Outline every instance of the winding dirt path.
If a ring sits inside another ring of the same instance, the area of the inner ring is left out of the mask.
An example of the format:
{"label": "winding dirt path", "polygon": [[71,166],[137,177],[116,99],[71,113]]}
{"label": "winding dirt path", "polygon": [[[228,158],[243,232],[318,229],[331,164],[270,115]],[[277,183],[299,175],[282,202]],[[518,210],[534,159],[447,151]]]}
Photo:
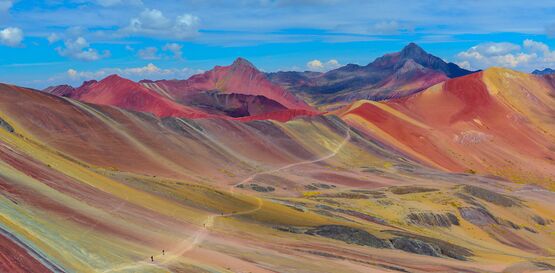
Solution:
{"label": "winding dirt path", "polygon": [[[183,240],[174,247],[173,250],[167,251],[165,256],[161,254],[154,256],[156,262],[151,262],[148,258],[142,261],[126,263],[101,272],[104,273],[115,272],[145,267],[153,267],[166,269],[165,265],[177,259],[186,253],[194,249],[205,240],[218,217],[230,217],[244,215],[253,213],[259,210],[263,207],[263,200],[259,197],[255,196],[257,203],[256,207],[248,210],[224,214],[210,214],[203,222],[203,227],[198,230],[191,236]],[[232,195],[235,194],[235,189],[241,185],[249,182],[260,175],[276,173],[293,167],[315,163],[327,160],[337,155],[351,139],[351,134],[349,129],[343,141],[328,155],[312,160],[308,160],[290,164],[271,170],[256,173],[237,183],[230,186],[229,191]]]}

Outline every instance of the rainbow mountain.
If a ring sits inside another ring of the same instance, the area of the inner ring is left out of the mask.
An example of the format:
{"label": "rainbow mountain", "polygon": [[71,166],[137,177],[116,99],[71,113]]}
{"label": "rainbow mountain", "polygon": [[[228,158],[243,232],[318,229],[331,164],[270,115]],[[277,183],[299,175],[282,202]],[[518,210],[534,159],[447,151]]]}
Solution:
{"label": "rainbow mountain", "polygon": [[[536,272],[554,270],[555,236],[555,179],[555,76],[533,75],[496,67],[474,73],[442,62],[412,43],[400,52],[381,57],[370,65],[389,67],[378,88],[364,84],[315,96],[320,84],[311,89],[285,81],[288,77],[264,74],[243,58],[185,80],[142,81],[134,82],[115,75],[77,87],[57,86],[40,91],[1,83],[0,87],[0,272]],[[349,64],[339,72],[355,71],[344,79],[371,77]],[[327,76],[317,73],[303,74],[305,85],[323,81]]]}

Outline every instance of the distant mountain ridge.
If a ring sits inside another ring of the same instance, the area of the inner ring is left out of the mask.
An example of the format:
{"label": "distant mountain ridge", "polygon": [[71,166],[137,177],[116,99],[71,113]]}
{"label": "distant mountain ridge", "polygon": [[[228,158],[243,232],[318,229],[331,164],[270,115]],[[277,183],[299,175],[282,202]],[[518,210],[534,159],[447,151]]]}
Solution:
{"label": "distant mountain ridge", "polygon": [[210,91],[229,94],[232,93],[257,96],[263,96],[271,100],[275,101],[289,109],[314,110],[310,106],[284,88],[269,81],[265,74],[261,72],[248,61],[243,58],[237,58],[230,66],[217,66],[212,69],[201,74],[194,75],[188,79],[184,80],[172,80],[146,81],[140,83],[152,90],[163,93],[177,101],[186,104],[190,103],[190,97],[198,93],[203,92]]}
{"label": "distant mountain ridge", "polygon": [[158,94],[135,82],[121,77],[117,75],[111,75],[100,81],[88,81],[78,88],[71,88],[67,86],[63,86],[47,88],[45,91],[55,95],[67,97],[85,102],[103,105],[107,105],[119,107],[125,109],[143,112],[149,112],[157,116],[164,117],[172,116],[175,117],[184,117],[193,118],[208,117],[209,115],[203,112],[178,103]]}
{"label": "distant mountain ridge", "polygon": [[377,59],[365,66],[350,64],[328,72],[319,74],[303,72],[283,72],[269,73],[268,77],[274,82],[281,85],[297,94],[302,94],[318,104],[341,102],[348,102],[360,99],[380,100],[406,96],[421,91],[430,86],[448,79],[466,75],[474,72],[461,68],[453,63],[448,63],[439,58],[428,53],[414,43],[410,43],[399,52],[387,54]]}
{"label": "distant mountain ridge", "polygon": [[546,68],[542,70],[539,70],[537,69],[532,72],[532,74],[537,75],[545,75],[554,74],[555,72],[555,70],[550,68]]}
{"label": "distant mountain ridge", "polygon": [[263,117],[272,112],[284,113],[291,110],[287,117],[295,113],[307,113],[311,115],[318,112],[307,102],[324,109],[332,109],[333,105],[349,103],[360,99],[379,100],[404,97],[421,91],[437,83],[453,78],[473,73],[428,53],[414,43],[410,43],[398,52],[387,54],[364,66],[350,64],[324,73],[307,71],[303,72],[278,72],[264,74],[245,58],[238,58],[229,66],[216,66],[212,69],[184,80],[143,80],[138,83],[112,75],[100,81],[95,80],[84,82],[82,86],[75,88],[68,85],[55,86],[47,88],[43,91],[54,95],[67,97],[91,103],[110,105],[130,110],[149,112],[159,116],[208,117],[223,117],[240,118],[252,116]]}
{"label": "distant mountain ridge", "polygon": [[77,88],[66,85],[52,86],[42,91],[55,95],[70,98],[90,103],[115,106],[125,109],[144,112],[149,112],[160,117],[172,116],[190,118],[241,118],[241,120],[258,119],[272,119],[284,121],[303,115],[313,115],[318,113],[305,102],[278,85],[271,83],[266,76],[245,59],[239,58],[229,66],[217,66],[213,69],[202,74],[195,75],[186,80],[161,80],[157,81],[143,80],[137,83],[120,77],[116,75],[112,75],[100,81],[87,81]]}

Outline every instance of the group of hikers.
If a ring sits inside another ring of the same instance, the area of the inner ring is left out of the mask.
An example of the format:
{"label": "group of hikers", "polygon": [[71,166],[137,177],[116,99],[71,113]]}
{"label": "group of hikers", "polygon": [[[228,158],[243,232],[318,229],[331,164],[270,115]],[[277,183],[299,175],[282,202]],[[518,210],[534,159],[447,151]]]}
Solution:
{"label": "group of hikers", "polygon": [[[151,262],[154,262],[154,256],[149,257],[151,258]],[[162,255],[165,255],[165,250],[162,250]],[[206,224],[203,224],[203,227],[206,227]],[[221,215],[223,216],[224,214],[222,211]],[[233,213],[236,213],[234,210]]]}
{"label": "group of hikers", "polygon": [[[151,262],[154,262],[154,256],[149,257],[151,258]],[[165,250],[162,250],[162,255],[165,255]]]}

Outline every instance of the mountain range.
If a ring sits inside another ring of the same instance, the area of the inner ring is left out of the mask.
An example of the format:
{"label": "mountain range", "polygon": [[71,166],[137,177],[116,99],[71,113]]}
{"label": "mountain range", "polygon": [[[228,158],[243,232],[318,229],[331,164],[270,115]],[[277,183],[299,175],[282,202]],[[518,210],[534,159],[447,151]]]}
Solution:
{"label": "mountain range", "polygon": [[286,87],[292,92],[306,97],[317,104],[326,104],[349,101],[354,101],[360,99],[381,100],[406,96],[423,90],[447,79],[467,75],[473,72],[461,68],[453,63],[447,63],[441,59],[426,52],[416,44],[410,43],[399,52],[384,55],[365,66],[350,64],[324,73],[284,72],[279,72],[267,74],[271,81]]}
{"label": "mountain range", "polygon": [[166,117],[170,116],[192,118],[222,117],[239,118],[251,117],[256,120],[256,116],[278,113],[277,118],[281,119],[285,116],[293,117],[298,113],[309,115],[317,111],[286,90],[268,81],[264,74],[255,68],[251,63],[239,57],[231,66],[217,66],[213,69],[202,74],[195,75],[186,80],[166,80],[154,81],[144,80],[137,83],[120,77],[116,75],[112,75],[100,81],[87,81],[81,86],[76,88],[66,85],[55,86],[47,88],[43,91],[51,94],[70,98],[90,103],[115,106],[125,109],[151,113],[159,117]]}
{"label": "mountain range", "polygon": [[365,66],[351,64],[328,72],[289,72],[263,73],[242,57],[228,66],[219,66],[185,80],[132,81],[113,74],[99,81],[88,81],[77,87],[62,84],[41,91],[0,83],[0,272],[445,272],[516,273],[553,271],[555,232],[555,75],[534,75],[497,67],[471,72],[429,54],[413,43],[398,52],[385,55]]}
{"label": "mountain range", "polygon": [[555,72],[555,70],[554,70],[550,68],[546,68],[542,70],[537,70],[537,69],[532,72],[532,74],[537,75],[545,75],[554,74]]}
{"label": "mountain range", "polygon": [[[259,115],[277,111],[287,113],[287,109],[302,113],[316,113],[315,107],[330,104],[344,104],[360,99],[380,100],[410,95],[447,79],[465,75],[472,73],[459,67],[455,64],[446,62],[428,53],[412,42],[399,52],[385,55],[365,66],[350,64],[326,73],[308,72],[290,72],[262,73],[247,60],[239,58],[228,66],[216,66],[212,70],[191,77],[185,80],[161,80],[155,81],[145,80],[135,83],[112,75],[99,82],[85,82],[81,87],[75,88],[65,85],[49,87],[43,91],[92,103],[112,105],[131,110],[149,112],[159,116],[206,117],[213,116],[242,117]],[[303,98],[308,100],[313,106],[308,105]],[[150,106],[145,101],[155,101]],[[133,92],[132,96],[125,92]],[[168,110],[161,111],[160,107]]]}

